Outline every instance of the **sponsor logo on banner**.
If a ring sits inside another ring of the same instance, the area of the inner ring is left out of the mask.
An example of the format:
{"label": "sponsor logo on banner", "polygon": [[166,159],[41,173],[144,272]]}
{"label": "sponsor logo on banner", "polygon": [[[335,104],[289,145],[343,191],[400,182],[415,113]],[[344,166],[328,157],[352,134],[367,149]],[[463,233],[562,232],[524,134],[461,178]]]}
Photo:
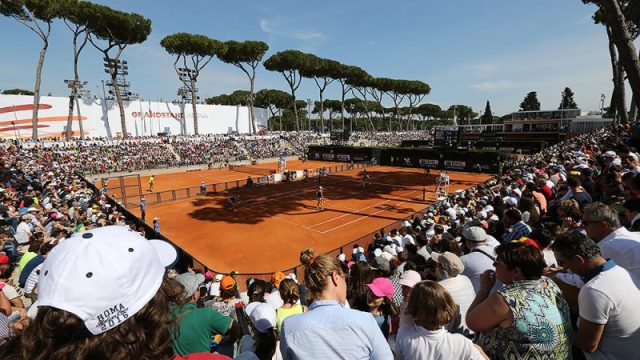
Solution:
{"label": "sponsor logo on banner", "polygon": [[320,159],[320,153],[316,152],[315,154],[314,152],[314,159]]}
{"label": "sponsor logo on banner", "polygon": [[332,160],[334,159],[334,155],[329,153],[323,153],[322,156],[323,159],[328,160]]}
{"label": "sponsor logo on banner", "polygon": [[426,159],[419,159],[419,164],[422,166],[437,166],[439,161],[440,160]]}
{"label": "sponsor logo on banner", "polygon": [[350,155],[338,154],[337,157],[338,160],[341,161],[350,161],[351,158]]}
{"label": "sponsor logo on banner", "polygon": [[366,156],[362,156],[359,155],[355,156],[353,158],[354,161],[364,161],[366,160]]}
{"label": "sponsor logo on banner", "polygon": [[460,169],[464,169],[466,166],[466,162],[464,161],[457,161],[445,160],[444,165],[445,163],[445,167],[449,168]]}

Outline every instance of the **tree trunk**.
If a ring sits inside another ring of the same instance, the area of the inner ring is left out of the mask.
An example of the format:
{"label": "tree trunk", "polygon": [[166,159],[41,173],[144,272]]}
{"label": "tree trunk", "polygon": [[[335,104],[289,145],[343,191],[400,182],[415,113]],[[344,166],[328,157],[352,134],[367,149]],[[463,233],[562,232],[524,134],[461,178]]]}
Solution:
{"label": "tree trunk", "polygon": [[294,115],[296,123],[296,131],[300,131],[300,123],[299,121],[297,107],[295,94],[293,91],[292,95],[293,101]]}
{"label": "tree trunk", "polygon": [[320,91],[320,100],[319,98],[320,104],[320,133],[323,134],[324,132],[324,123],[323,114],[324,110],[323,97],[323,91]]}
{"label": "tree trunk", "polygon": [[[640,95],[639,93],[633,92],[631,105],[630,108],[630,121],[632,122],[636,122],[637,118],[638,111],[638,107],[640,107]],[[639,55],[640,58],[640,52],[638,55]]]}
{"label": "tree trunk", "polygon": [[624,79],[625,77],[625,72],[622,63],[618,60],[617,67],[617,76],[616,78],[617,82],[616,86],[618,90],[616,102],[617,108],[620,118],[620,123],[624,124],[628,123],[628,115],[626,107],[626,92]]}
{"label": "tree trunk", "polygon": [[68,114],[67,123],[66,136],[65,136],[68,141],[72,138],[72,124],[73,116],[74,104],[74,100],[75,96],[73,88],[71,90],[71,94],[69,97]]}
{"label": "tree trunk", "polygon": [[345,96],[345,82],[343,81],[341,81],[342,88],[341,99],[341,121],[342,129],[344,132],[345,128],[344,114],[345,110],[344,106]]}
{"label": "tree trunk", "polygon": [[38,138],[38,115],[40,99],[41,75],[46,53],[48,46],[48,40],[44,40],[43,39],[44,43],[39,55],[39,59],[36,70],[36,76],[34,90],[33,106],[32,115],[32,139],[37,140]]}
{"label": "tree trunk", "polygon": [[254,107],[254,97],[255,75],[255,68],[254,71],[254,76],[250,78],[250,92],[248,100],[249,110],[249,116],[250,126],[253,131],[253,135],[257,133],[257,129],[255,120]]}
{"label": "tree trunk", "polygon": [[617,112],[618,82],[618,73],[617,62],[618,64],[616,49],[613,41],[610,27],[606,26],[607,35],[608,35],[609,42],[608,46],[610,55],[610,59],[612,70],[612,77],[613,87],[612,94],[610,98],[609,112],[613,115],[614,121],[617,117]]}
{"label": "tree trunk", "polygon": [[[198,121],[197,106],[197,98],[195,84],[195,82],[192,78],[190,81],[190,86],[192,105],[193,116],[194,126],[194,131],[195,135],[199,135]],[[186,118],[186,113],[185,116]]]}
{"label": "tree trunk", "polygon": [[281,133],[282,131],[282,111],[283,110],[279,109],[279,129]]}
{"label": "tree trunk", "polygon": [[607,23],[611,29],[613,40],[618,50],[620,60],[627,74],[630,86],[634,94],[640,94],[640,64],[636,50],[632,39],[626,26],[627,22],[624,16],[617,0],[602,0],[601,2]]}
{"label": "tree trunk", "polygon": [[79,99],[77,96],[75,99],[77,111],[79,128],[80,134],[80,138],[84,140],[85,137],[84,134],[83,124],[81,114]]}

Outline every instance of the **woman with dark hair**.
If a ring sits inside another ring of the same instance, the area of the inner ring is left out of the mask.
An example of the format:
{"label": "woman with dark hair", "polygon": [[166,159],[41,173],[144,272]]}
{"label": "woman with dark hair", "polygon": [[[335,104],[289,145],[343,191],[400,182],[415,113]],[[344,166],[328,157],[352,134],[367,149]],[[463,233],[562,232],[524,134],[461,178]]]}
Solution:
{"label": "woman with dark hair", "polygon": [[304,249],[300,255],[301,262],[305,267],[304,275],[305,283],[309,292],[309,297],[312,301],[308,311],[302,314],[288,317],[283,323],[280,341],[280,349],[284,359],[393,359],[393,355],[377,324],[371,315],[363,312],[345,308],[347,287],[346,278],[338,262],[333,256],[327,255],[315,256],[313,249]]}
{"label": "woman with dark hair", "polygon": [[393,301],[394,289],[393,285],[389,279],[382,277],[378,277],[368,284],[367,285],[368,289],[367,298],[368,312],[372,314],[385,337],[388,338],[391,328],[391,317],[398,315],[398,310]]}
{"label": "woman with dark hair", "polygon": [[396,341],[396,354],[398,359],[464,359],[476,360],[483,359],[488,359],[482,350],[461,334],[450,334],[444,327],[452,322],[458,314],[458,308],[449,293],[438,283],[431,281],[423,281],[416,284],[411,292],[406,312],[413,320],[413,324],[401,327],[398,333]]}
{"label": "woman with dark hair", "polygon": [[375,275],[371,269],[369,264],[365,262],[358,262],[351,267],[347,291],[347,299],[351,308],[365,312],[369,310],[367,299],[368,289],[367,284],[373,280]]}
{"label": "woman with dark hair", "polygon": [[[552,280],[542,276],[546,264],[540,250],[530,244],[513,242],[498,246],[496,250],[495,271],[487,270],[480,278],[480,287],[475,299],[469,308],[466,318],[467,326],[476,333],[480,333],[479,344],[492,359],[506,359],[526,357],[530,358],[571,359],[571,344],[570,337],[571,331],[569,307],[560,290]],[[498,279],[505,285],[495,293],[490,294],[490,290]]]}

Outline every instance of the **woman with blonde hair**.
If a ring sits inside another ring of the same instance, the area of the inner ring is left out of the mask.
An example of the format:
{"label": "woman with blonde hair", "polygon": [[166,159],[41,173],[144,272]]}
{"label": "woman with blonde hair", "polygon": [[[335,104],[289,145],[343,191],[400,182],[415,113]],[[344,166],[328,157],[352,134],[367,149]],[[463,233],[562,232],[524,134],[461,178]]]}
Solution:
{"label": "woman with blonde hair", "polygon": [[454,359],[468,359],[473,360],[488,359],[482,350],[461,334],[451,334],[443,327],[453,322],[458,314],[458,308],[449,293],[438,283],[431,281],[422,281],[413,287],[406,312],[413,320],[413,324],[400,327],[396,341],[396,354],[399,359],[439,359],[443,358]]}
{"label": "woman with blonde hair", "polygon": [[302,314],[288,317],[282,324],[280,349],[284,359],[338,359],[393,359],[393,355],[375,320],[371,314],[345,308],[347,287],[346,276],[337,260],[329,255],[316,256],[313,249],[306,249],[301,252],[300,259],[305,268],[304,280],[309,292],[309,298],[312,302],[309,307],[309,311]]}

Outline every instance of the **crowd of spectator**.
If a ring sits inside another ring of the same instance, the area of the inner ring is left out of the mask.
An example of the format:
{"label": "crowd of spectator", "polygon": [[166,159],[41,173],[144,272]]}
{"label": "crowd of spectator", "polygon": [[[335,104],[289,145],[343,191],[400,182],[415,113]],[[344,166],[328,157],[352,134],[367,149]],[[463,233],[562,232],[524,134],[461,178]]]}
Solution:
{"label": "crowd of spectator", "polygon": [[[91,169],[108,158],[117,165],[128,149],[146,154],[149,166],[163,164],[167,152],[191,159],[213,150],[203,143],[216,143],[234,153],[238,142],[251,143],[250,155],[270,156],[274,142],[283,140],[282,134],[259,140],[214,137],[208,141],[146,138],[133,141],[90,140],[84,142],[2,143],[0,157],[0,358],[155,359],[335,359],[428,359],[433,358],[488,359],[549,358],[638,359],[635,347],[640,341],[640,315],[633,306],[640,303],[640,163],[630,127],[614,126],[559,143],[533,156],[505,162],[502,173],[488,182],[445,196],[423,213],[414,216],[389,232],[381,231],[368,243],[336,256],[316,254],[311,248],[301,251],[300,260],[305,267],[303,282],[293,274],[274,273],[271,280],[248,279],[243,293],[233,274],[198,273],[192,269],[179,274],[172,268],[177,254],[164,242],[143,240],[144,229],[138,229],[74,171]],[[307,145],[312,134],[296,134],[285,141]],[[174,148],[161,154],[169,143]]]}

